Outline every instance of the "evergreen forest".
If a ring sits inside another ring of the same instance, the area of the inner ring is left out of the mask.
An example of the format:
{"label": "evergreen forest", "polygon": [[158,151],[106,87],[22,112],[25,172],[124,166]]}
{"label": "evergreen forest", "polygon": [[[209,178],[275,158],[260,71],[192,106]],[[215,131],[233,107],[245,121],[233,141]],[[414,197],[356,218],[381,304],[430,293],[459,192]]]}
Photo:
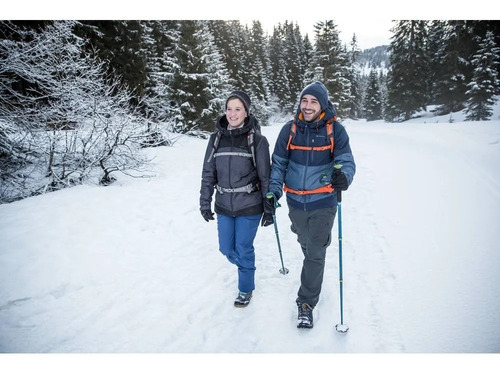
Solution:
{"label": "evergreen forest", "polygon": [[148,158],[140,151],[143,147],[170,145],[176,141],[176,134],[205,137],[214,129],[216,120],[224,111],[225,98],[232,90],[244,90],[252,99],[251,110],[264,127],[277,118],[291,118],[297,108],[299,94],[305,85],[318,80],[324,83],[340,119],[359,119],[404,122],[430,107],[439,115],[465,110],[469,121],[487,120],[492,116],[491,108],[500,92],[500,21],[474,20],[394,21],[389,45],[361,51],[357,45],[356,34],[347,45],[341,41],[336,23],[332,20],[319,21],[314,26],[314,35],[304,35],[297,24],[286,21],[275,26],[271,34],[264,31],[261,22],[243,23],[237,20],[69,21],[0,21],[0,204],[78,184],[93,178],[104,185],[114,182],[113,172],[121,172],[136,176],[147,175]]}

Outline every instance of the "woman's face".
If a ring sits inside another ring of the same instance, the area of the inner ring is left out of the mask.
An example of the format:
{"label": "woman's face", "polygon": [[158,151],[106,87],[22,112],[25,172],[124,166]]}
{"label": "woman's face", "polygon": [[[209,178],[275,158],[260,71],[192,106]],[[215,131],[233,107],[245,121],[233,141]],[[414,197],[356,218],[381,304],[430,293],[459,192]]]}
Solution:
{"label": "woman's face", "polygon": [[226,115],[230,128],[233,129],[240,127],[243,123],[247,114],[244,106],[241,100],[237,98],[231,98],[227,103]]}

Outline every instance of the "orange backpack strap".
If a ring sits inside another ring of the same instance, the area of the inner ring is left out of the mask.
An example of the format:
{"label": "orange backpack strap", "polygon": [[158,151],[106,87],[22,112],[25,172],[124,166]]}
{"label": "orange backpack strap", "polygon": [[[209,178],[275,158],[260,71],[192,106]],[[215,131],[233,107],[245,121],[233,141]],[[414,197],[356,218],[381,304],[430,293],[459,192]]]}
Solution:
{"label": "orange backpack strap", "polygon": [[293,123],[290,129],[290,133],[286,149],[289,150],[317,151],[329,150],[333,155],[334,145],[334,141],[333,122],[336,117],[328,120],[326,124],[327,136],[329,140],[330,144],[328,145],[316,147],[306,146],[301,146],[293,144],[293,140],[295,139],[296,133],[296,123]]}
{"label": "orange backpack strap", "polygon": [[286,149],[288,150],[293,149],[293,145],[294,146],[292,142],[295,137],[296,133],[296,123],[294,122],[291,126],[290,131],[289,138]]}
{"label": "orange backpack strap", "polygon": [[334,148],[334,139],[333,124],[333,120],[335,120],[335,118],[331,119],[329,119],[326,124],[327,134],[327,136],[330,142],[330,146],[329,147],[331,151],[332,155],[333,154]]}

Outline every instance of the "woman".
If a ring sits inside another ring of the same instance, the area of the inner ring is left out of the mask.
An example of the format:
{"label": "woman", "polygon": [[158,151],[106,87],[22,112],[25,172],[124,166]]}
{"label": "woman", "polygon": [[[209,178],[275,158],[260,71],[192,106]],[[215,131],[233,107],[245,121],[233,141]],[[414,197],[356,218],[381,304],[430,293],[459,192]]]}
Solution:
{"label": "woman", "polygon": [[204,159],[200,195],[200,210],[203,217],[207,222],[215,218],[211,208],[212,196],[216,189],[214,210],[217,215],[217,221],[219,248],[229,261],[238,267],[238,295],[234,303],[235,307],[244,307],[249,304],[254,290],[255,256],[253,242],[262,216],[262,226],[267,226],[273,223],[273,208],[265,197],[269,187],[270,165],[269,143],[259,130],[257,119],[249,113],[250,97],[242,91],[233,91],[226,101],[226,114],[219,118],[216,125],[217,131],[211,134]]}

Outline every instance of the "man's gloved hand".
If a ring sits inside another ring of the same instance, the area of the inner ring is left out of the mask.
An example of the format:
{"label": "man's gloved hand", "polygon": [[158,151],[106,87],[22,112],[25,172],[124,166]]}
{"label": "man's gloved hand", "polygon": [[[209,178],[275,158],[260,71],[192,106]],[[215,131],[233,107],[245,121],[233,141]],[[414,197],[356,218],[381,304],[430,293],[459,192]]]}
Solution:
{"label": "man's gloved hand", "polygon": [[261,225],[261,226],[265,227],[270,225],[274,223],[273,215],[270,213],[264,213],[262,218]]}
{"label": "man's gloved hand", "polygon": [[268,199],[267,196],[264,200],[264,204],[266,209],[264,210],[271,212],[271,214],[275,214],[275,202],[273,197],[269,197]]}
{"label": "man's gloved hand", "polygon": [[348,189],[349,185],[349,183],[347,177],[344,173],[340,173],[336,175],[334,173],[332,176],[332,181],[331,186],[336,190],[344,191]]}
{"label": "man's gloved hand", "polygon": [[210,220],[214,220],[214,214],[211,210],[207,209],[208,210],[201,210],[201,214],[203,218],[204,218],[206,222],[209,222]]}

